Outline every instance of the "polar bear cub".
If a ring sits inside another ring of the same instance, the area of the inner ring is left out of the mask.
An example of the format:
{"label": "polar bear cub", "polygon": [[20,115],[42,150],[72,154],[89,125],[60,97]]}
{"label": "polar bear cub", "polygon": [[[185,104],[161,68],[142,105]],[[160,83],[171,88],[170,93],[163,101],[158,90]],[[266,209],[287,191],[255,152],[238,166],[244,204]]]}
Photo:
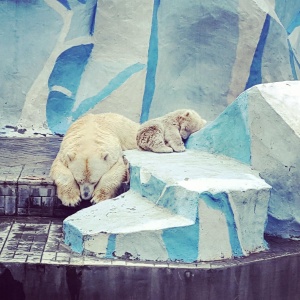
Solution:
{"label": "polar bear cub", "polygon": [[127,166],[123,158],[123,150],[137,149],[136,136],[139,124],[121,115],[110,113],[104,113],[102,114],[89,114],[79,119],[72,124],[63,139],[58,153],[51,167],[50,175],[57,186],[57,195],[64,205],[69,206],[75,206],[82,200],[89,200],[93,203],[115,197],[121,185],[127,179]]}
{"label": "polar bear cub", "polygon": [[206,120],[202,119],[196,111],[189,109],[181,109],[169,113],[161,117],[149,120],[141,125],[137,135],[137,143],[139,149],[149,151],[161,153],[178,152],[182,152],[186,150],[182,139],[186,139],[193,133],[199,130],[205,126]]}

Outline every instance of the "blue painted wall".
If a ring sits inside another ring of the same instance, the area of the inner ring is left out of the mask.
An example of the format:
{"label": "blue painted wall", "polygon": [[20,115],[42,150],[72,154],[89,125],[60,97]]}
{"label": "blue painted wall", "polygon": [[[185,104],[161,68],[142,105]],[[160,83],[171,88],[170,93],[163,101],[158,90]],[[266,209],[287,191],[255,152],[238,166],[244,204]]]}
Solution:
{"label": "blue painted wall", "polygon": [[[236,97],[245,89],[262,82],[299,79],[299,45],[300,1],[275,1],[275,6],[270,8],[268,13],[254,1],[236,0],[228,2],[218,1],[177,0],[169,3],[158,0],[148,1],[124,1],[120,3],[92,0],[50,0],[18,1],[0,1],[0,16],[2,24],[0,31],[1,43],[0,53],[2,60],[0,71],[0,104],[2,109],[0,116],[0,135],[11,135],[7,125],[33,129],[37,132],[64,133],[71,123],[86,112],[112,111],[121,113],[136,121],[144,122],[149,118],[156,117],[175,109],[189,107],[195,109],[207,120],[214,120],[229,104],[229,95]],[[241,43],[248,49],[242,53],[238,50]],[[246,28],[253,27],[253,35]]]}

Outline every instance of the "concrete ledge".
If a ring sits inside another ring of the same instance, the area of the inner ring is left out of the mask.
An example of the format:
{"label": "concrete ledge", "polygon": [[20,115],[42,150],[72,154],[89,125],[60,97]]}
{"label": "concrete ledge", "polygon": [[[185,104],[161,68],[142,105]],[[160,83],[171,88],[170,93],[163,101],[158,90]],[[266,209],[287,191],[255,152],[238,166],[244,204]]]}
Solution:
{"label": "concrete ledge", "polygon": [[[90,202],[83,201],[76,207],[67,207],[62,204],[56,193],[56,187],[49,175],[50,168],[60,146],[61,138],[54,136],[50,137],[22,138],[6,138],[0,137],[0,216],[25,216],[66,217],[86,207],[91,206]],[[122,186],[121,191],[125,192],[129,189],[128,184],[124,183]]]}
{"label": "concrete ledge", "polygon": [[65,241],[75,251],[80,253],[93,254],[103,258],[122,258],[126,257],[134,260],[175,261],[189,262],[214,260],[225,258],[244,256],[250,253],[265,250],[266,246],[263,237],[269,197],[270,186],[260,179],[257,174],[247,166],[227,157],[213,155],[205,152],[189,150],[183,153],[162,154],[134,150],[124,152],[130,164],[130,191],[117,198],[104,201],[93,206],[82,210],[64,220]]}

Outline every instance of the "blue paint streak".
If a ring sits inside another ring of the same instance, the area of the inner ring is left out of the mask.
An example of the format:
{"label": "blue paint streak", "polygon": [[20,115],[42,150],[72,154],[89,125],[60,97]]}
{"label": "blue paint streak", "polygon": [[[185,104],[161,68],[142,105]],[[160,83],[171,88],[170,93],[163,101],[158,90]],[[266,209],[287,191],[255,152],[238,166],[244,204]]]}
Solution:
{"label": "blue paint streak", "polygon": [[92,44],[86,44],[72,47],[61,53],[56,62],[51,74],[49,78],[48,84],[50,91],[53,86],[57,85],[62,86],[66,88],[72,92],[72,94],[76,94],[81,78],[81,76],[84,70],[94,45]]}
{"label": "blue paint streak", "polygon": [[300,26],[300,12],[298,12],[294,19],[291,22],[288,26],[287,29],[286,28],[288,34],[291,34],[296,27]]}
{"label": "blue paint streak", "polygon": [[247,89],[255,85],[262,83],[262,69],[261,71],[262,65],[262,58],[265,45],[269,30],[270,22],[270,15],[267,14],[266,17],[262,30],[259,41],[256,48],[252,63],[250,68],[250,72],[248,80],[246,84],[245,89]]}
{"label": "blue paint streak", "polygon": [[[65,133],[65,132],[69,126],[70,121],[68,120],[75,102],[75,98],[81,78],[90,55],[93,48],[93,44],[89,44],[85,45],[81,45],[72,47],[63,52],[58,58],[48,80],[48,84],[50,92],[47,100],[46,109],[47,122],[51,131],[57,133]],[[71,98],[60,92],[51,91],[52,87],[57,85],[68,89],[72,93]]]}
{"label": "blue paint streak", "polygon": [[148,55],[147,71],[146,78],[145,87],[143,99],[142,110],[140,121],[142,123],[148,120],[149,116],[149,113],[155,89],[155,79],[157,66],[158,56],[158,21],[157,17],[158,9],[160,4],[160,0],[154,0],[154,3],[152,19],[152,24],[149,44]]}
{"label": "blue paint streak", "polygon": [[228,230],[229,238],[232,250],[234,256],[237,257],[243,256],[243,252],[240,243],[237,232],[237,228],[232,209],[227,194],[223,192],[224,193],[218,193],[214,195],[208,192],[205,192],[200,195],[203,200],[206,204],[208,206],[212,208],[213,209],[221,211],[225,216]]}
{"label": "blue paint streak", "polygon": [[168,185],[159,199],[160,200],[155,203],[159,206],[166,208],[175,214],[180,215],[193,221],[195,221],[197,216],[199,196],[198,192],[188,191],[180,186]]}
{"label": "blue paint streak", "polygon": [[83,248],[83,237],[80,231],[80,230],[69,223],[68,221],[64,220],[63,224],[64,240],[65,244],[69,245],[73,251],[78,253],[82,253],[84,249]]}
{"label": "blue paint streak", "polygon": [[108,239],[108,245],[107,243],[106,253],[105,257],[108,258],[114,258],[113,252],[115,251],[116,247],[116,234],[111,234]]}
{"label": "blue paint streak", "polygon": [[94,34],[95,21],[96,17],[97,5],[97,1],[93,8],[93,10],[91,16],[90,33],[89,31],[90,35],[92,35]]}
{"label": "blue paint streak", "polygon": [[197,216],[195,224],[189,226],[173,228],[163,230],[162,237],[164,243],[166,247],[168,254],[170,260],[175,261],[182,261],[190,263],[197,261],[198,257],[199,228],[199,220]]}
{"label": "blue paint streak", "polygon": [[151,201],[155,203],[161,196],[166,185],[166,183],[156,178],[151,175],[151,176],[150,180],[146,183],[141,183],[141,195]]}
{"label": "blue paint streak", "polygon": [[48,96],[46,107],[46,116],[49,129],[54,133],[65,133],[69,126],[70,125],[67,119],[72,108],[74,104],[74,99],[71,98],[60,92],[56,91],[51,91]]}
{"label": "blue paint streak", "polygon": [[71,10],[71,8],[67,0],[56,0],[59,2],[65,7],[69,10]]}
{"label": "blue paint streak", "polygon": [[140,194],[141,194],[140,174],[140,169],[139,167],[130,165],[130,189],[136,191]]}
{"label": "blue paint streak", "polygon": [[128,67],[124,70],[119,73],[116,77],[114,77],[102,91],[96,95],[81,102],[78,108],[72,113],[73,120],[75,120],[92,108],[97,104],[108,96],[115,90],[119,88],[123,83],[135,73],[139,72],[140,71],[145,68],[145,64],[137,63]]}
{"label": "blue paint streak", "polygon": [[251,162],[251,142],[248,117],[248,96],[247,92],[243,92],[231,105],[230,104],[217,119],[203,128],[202,130],[191,135],[186,142],[186,149],[193,149],[205,151],[212,153],[222,154],[231,157],[249,165]]}
{"label": "blue paint streak", "polygon": [[294,79],[297,80],[298,78],[295,67],[295,61],[297,64],[299,69],[299,64],[295,55],[294,54],[294,53],[289,40],[286,41],[288,41],[289,51],[289,55],[291,68],[292,74]]}

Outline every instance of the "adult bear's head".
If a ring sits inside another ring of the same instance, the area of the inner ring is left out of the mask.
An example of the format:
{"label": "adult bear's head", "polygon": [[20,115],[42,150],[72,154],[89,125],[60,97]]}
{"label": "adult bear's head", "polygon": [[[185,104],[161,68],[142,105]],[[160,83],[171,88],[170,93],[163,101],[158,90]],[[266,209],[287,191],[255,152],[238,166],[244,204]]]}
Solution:
{"label": "adult bear's head", "polygon": [[80,190],[80,195],[82,200],[91,200],[94,194],[94,190],[101,180],[102,176],[109,171],[112,167],[119,159],[122,154],[122,149],[118,143],[115,143],[107,145],[98,145],[100,144],[92,145],[85,145],[85,147],[81,147],[80,151],[74,152],[67,152],[65,157],[65,161],[66,165],[72,173],[74,178],[78,185]]}

